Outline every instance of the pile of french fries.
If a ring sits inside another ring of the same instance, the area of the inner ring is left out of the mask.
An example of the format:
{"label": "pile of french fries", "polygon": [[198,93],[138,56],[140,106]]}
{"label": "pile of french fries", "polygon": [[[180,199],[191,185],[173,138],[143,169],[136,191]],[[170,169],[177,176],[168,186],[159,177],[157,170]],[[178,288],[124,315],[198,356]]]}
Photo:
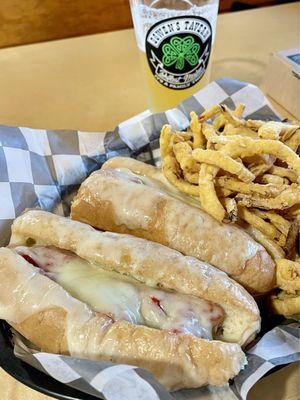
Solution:
{"label": "pile of french fries", "polygon": [[163,172],[171,184],[181,191],[199,200],[201,208],[220,222],[240,224],[257,241],[263,245],[275,260],[288,259],[298,264],[297,244],[300,224],[300,158],[298,153],[300,144],[300,126],[284,122],[243,119],[242,116],[245,106],[241,103],[232,111],[225,105],[216,105],[205,111],[198,117],[195,112],[191,112],[189,129],[185,131],[176,131],[169,125],[165,125],[161,130],[160,142]]}

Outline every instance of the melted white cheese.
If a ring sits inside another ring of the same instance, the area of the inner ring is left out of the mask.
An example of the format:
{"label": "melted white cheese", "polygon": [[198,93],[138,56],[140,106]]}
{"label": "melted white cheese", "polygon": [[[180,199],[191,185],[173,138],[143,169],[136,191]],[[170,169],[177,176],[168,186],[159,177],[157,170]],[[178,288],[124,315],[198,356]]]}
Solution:
{"label": "melted white cheese", "polygon": [[23,246],[19,246],[14,249],[28,261],[42,269],[48,277],[56,281],[74,297],[90,305],[93,310],[110,315],[114,319],[121,319],[159,329],[171,330],[176,333],[189,333],[199,337],[212,338],[212,330],[221,320],[223,316],[223,310],[218,306],[201,299],[176,293],[172,293],[147,286],[129,277],[102,269],[100,265],[94,265],[82,259],[75,254],[52,247],[34,246],[30,248]]}
{"label": "melted white cheese", "polygon": [[[110,203],[113,210],[112,221],[118,226],[125,225],[129,229],[153,229],[158,220],[156,215],[161,209],[161,203],[168,201],[168,208],[164,215],[164,224],[163,228],[166,245],[183,253],[197,258],[209,263],[231,275],[238,275],[242,273],[246,262],[256,255],[258,251],[263,251],[263,247],[250,238],[242,229],[234,225],[220,223],[202,210],[198,200],[190,196],[185,195],[157,180],[143,175],[136,174],[126,168],[100,170],[101,174],[105,175],[108,179],[98,179],[97,188],[93,187],[95,197]],[[128,182],[124,182],[115,179],[116,176]],[[196,231],[198,237],[193,240]],[[187,203],[194,207],[186,207]],[[174,200],[170,202],[170,196]],[[195,207],[199,209],[195,213]],[[231,246],[234,241],[235,246]]]}
{"label": "melted white cheese", "polygon": [[[177,199],[182,201],[187,204],[194,206],[201,209],[200,203],[198,199],[191,196],[186,195],[178,190],[174,187],[170,187],[158,180],[144,175],[139,175],[133,172],[127,168],[117,168],[112,170],[117,173],[123,179],[129,180],[135,183],[139,183],[159,190],[163,193],[166,193],[171,196]],[[103,172],[111,170],[100,170]]]}

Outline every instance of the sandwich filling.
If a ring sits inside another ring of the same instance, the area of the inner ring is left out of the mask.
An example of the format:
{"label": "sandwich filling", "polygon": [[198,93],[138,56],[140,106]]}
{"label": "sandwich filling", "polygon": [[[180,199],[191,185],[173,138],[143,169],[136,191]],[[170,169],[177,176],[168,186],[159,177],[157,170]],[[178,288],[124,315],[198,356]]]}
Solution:
{"label": "sandwich filling", "polygon": [[213,339],[213,334],[220,325],[224,317],[224,310],[218,305],[196,297],[167,291],[151,287],[132,278],[103,268],[99,265],[93,264],[83,259],[71,252],[48,246],[35,245],[31,247],[23,246],[15,246],[15,251],[49,278],[61,285],[70,295],[87,304],[95,311],[109,315],[114,320],[126,320],[134,324],[139,324],[158,329],[166,330],[179,334],[191,334],[195,336],[209,339]]}

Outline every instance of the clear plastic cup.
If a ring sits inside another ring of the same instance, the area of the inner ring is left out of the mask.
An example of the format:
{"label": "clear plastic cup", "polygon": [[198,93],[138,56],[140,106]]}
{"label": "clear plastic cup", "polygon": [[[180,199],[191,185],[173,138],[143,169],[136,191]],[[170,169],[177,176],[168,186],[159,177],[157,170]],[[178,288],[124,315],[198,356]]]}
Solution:
{"label": "clear plastic cup", "polygon": [[152,111],[162,111],[175,106],[182,100],[188,97],[208,83],[210,78],[211,56],[215,34],[219,0],[130,0],[131,9],[140,57],[147,88],[149,106]]}

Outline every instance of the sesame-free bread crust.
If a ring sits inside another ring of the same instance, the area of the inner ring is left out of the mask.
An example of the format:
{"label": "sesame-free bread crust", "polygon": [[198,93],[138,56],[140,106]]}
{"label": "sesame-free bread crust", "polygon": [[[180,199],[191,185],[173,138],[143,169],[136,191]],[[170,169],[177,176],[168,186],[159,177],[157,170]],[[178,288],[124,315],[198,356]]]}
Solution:
{"label": "sesame-free bread crust", "polygon": [[3,248],[0,251],[0,318],[4,318],[20,333],[43,351],[64,354],[96,360],[108,360],[118,363],[126,363],[145,368],[152,372],[161,383],[171,390],[198,387],[206,384],[223,385],[231,378],[237,374],[247,361],[239,345],[197,338],[190,335],[178,335],[142,326],[137,326],[125,321],[114,321],[106,315],[93,312],[87,305],[73,298],[59,285],[38,272],[39,271],[11,249]]}
{"label": "sesame-free bread crust", "polygon": [[[266,250],[239,227],[220,223],[200,209],[195,199],[182,194],[169,183],[159,169],[149,165],[130,158],[115,157],[109,160],[103,165],[101,170],[95,172],[83,182],[73,202],[71,209],[71,218],[87,223],[99,229],[107,230],[120,233],[126,233],[157,242],[179,251],[186,255],[192,256],[209,263],[222,270],[254,294],[269,292],[275,285],[275,264]],[[144,184],[140,184],[119,173],[119,169],[128,170],[144,179]]]}
{"label": "sesame-free bread crust", "polygon": [[242,346],[251,341],[260,328],[260,315],[256,303],[250,294],[240,285],[225,274],[208,264],[192,257],[184,256],[176,251],[154,242],[128,235],[97,231],[88,225],[46,212],[38,210],[31,210],[18,217],[12,225],[12,234],[10,245],[25,245],[29,238],[38,244],[52,246],[71,251],[87,261],[97,264],[103,268],[127,275],[151,287],[157,287],[187,295],[192,295],[220,305],[225,310],[225,317],[222,324],[222,329],[218,330],[216,338],[224,341],[238,343]]}

